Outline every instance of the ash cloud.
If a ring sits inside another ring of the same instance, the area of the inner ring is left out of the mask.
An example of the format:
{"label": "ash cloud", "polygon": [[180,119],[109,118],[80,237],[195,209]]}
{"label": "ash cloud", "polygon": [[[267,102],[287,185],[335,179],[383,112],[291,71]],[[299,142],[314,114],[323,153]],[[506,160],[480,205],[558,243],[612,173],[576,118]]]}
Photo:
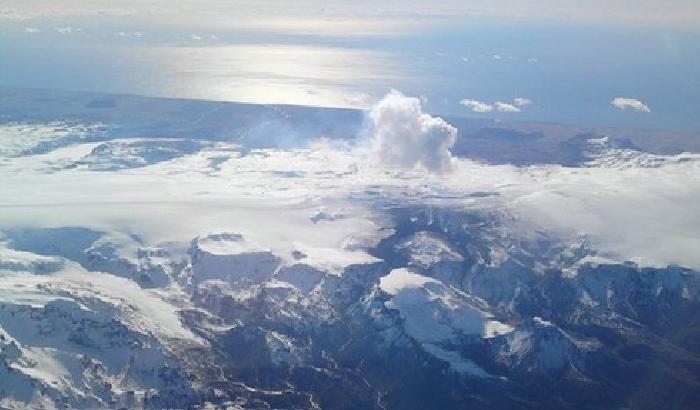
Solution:
{"label": "ash cloud", "polygon": [[406,96],[395,90],[391,90],[383,99],[373,106],[369,112],[373,152],[379,162],[392,167],[413,168],[419,166],[429,171],[442,174],[452,170],[452,156],[450,150],[454,145],[457,137],[457,129],[441,118],[424,113],[420,99]]}

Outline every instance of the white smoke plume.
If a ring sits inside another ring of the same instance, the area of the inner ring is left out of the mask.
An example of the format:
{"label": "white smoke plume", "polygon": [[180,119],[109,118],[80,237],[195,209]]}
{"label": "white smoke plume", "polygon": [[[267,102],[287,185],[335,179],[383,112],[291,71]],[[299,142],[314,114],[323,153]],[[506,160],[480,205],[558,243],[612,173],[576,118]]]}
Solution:
{"label": "white smoke plume", "polygon": [[369,118],[371,122],[372,147],[377,158],[380,162],[393,167],[413,168],[420,166],[431,172],[442,173],[449,172],[452,168],[452,156],[450,150],[454,145],[457,137],[457,129],[441,118],[432,116],[423,112],[420,99],[406,96],[396,90],[392,90],[380,101],[372,107],[369,113]]}

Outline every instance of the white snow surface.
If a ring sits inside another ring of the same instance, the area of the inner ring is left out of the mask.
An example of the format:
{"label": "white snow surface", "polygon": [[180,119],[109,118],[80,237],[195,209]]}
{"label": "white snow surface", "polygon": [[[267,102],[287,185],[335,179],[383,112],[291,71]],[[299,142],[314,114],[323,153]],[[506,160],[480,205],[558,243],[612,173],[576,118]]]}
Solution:
{"label": "white snow surface", "polygon": [[12,157],[30,154],[47,149],[51,146],[60,146],[81,141],[92,134],[100,133],[103,126],[100,124],[84,124],[55,121],[47,123],[10,123],[0,124],[0,158],[5,157]]}
{"label": "white snow surface", "polygon": [[55,408],[55,400],[63,400],[72,408],[108,408],[119,404],[106,402],[109,398],[120,400],[128,396],[128,392],[164,388],[170,381],[160,376],[160,370],[170,371],[178,364],[174,357],[182,346],[204,347],[207,343],[181,324],[179,313],[182,308],[191,308],[178,288],[143,289],[132,280],[105,273],[86,270],[76,262],[57,257],[50,257],[12,250],[0,245],[0,349],[5,367],[0,367],[0,380],[5,394],[0,406],[8,408]]}
{"label": "white snow surface", "polygon": [[452,248],[443,240],[428,232],[418,232],[409,239],[397,245],[400,250],[408,250],[410,253],[410,260],[411,264],[427,268],[431,267],[441,262],[460,262],[464,260],[462,256]]}
{"label": "white snow surface", "polygon": [[403,328],[407,335],[419,342],[425,351],[440,360],[447,362],[453,371],[477,377],[492,377],[470,359],[462,357],[458,351],[449,349],[449,345],[459,345],[459,337],[470,336],[489,338],[514,331],[511,326],[492,319],[492,315],[485,310],[489,307],[484,301],[449,287],[438,280],[412,272],[404,268],[398,268],[380,279],[379,288],[392,297],[384,303],[387,308],[398,311],[403,322]]}
{"label": "white snow surface", "polygon": [[267,253],[271,251],[253,242],[244,239],[242,235],[228,233],[221,233],[219,234],[211,234],[196,240],[198,248],[208,253],[215,255],[226,255],[246,253]]}
{"label": "white snow surface", "polygon": [[[203,342],[182,325],[178,313],[179,309],[170,300],[174,295],[169,293],[167,289],[152,290],[140,288],[134,281],[104,273],[88,271],[75,262],[66,261],[59,270],[51,274],[37,275],[30,271],[0,270],[0,303],[26,305],[40,307],[57,300],[75,301],[84,309],[91,310],[95,302],[113,307],[106,314],[115,316],[135,331],[149,334],[166,342],[172,339],[182,339],[197,343]],[[4,260],[6,249],[0,249],[0,260]],[[46,257],[35,255],[35,261],[42,261]]]}
{"label": "white snow surface", "polygon": [[389,275],[385,276],[380,279],[380,288],[390,295],[395,296],[401,292],[408,289],[418,289],[422,288],[429,283],[441,284],[438,280],[422,275],[410,272],[410,271],[404,268],[392,270]]}
{"label": "white snow surface", "polygon": [[435,357],[449,364],[450,368],[454,371],[460,373],[478,377],[494,377],[476,364],[471,360],[462,357],[457,352],[446,350],[434,344],[424,344],[423,347],[426,351]]}
{"label": "white snow surface", "polygon": [[384,303],[387,308],[399,311],[402,319],[404,328],[409,335],[422,343],[456,342],[461,336],[474,335],[489,338],[496,335],[510,332],[512,329],[509,325],[493,320],[493,315],[487,311],[488,306],[483,300],[450,287],[438,280],[412,272],[405,268],[397,268],[379,280],[379,288],[392,297]]}

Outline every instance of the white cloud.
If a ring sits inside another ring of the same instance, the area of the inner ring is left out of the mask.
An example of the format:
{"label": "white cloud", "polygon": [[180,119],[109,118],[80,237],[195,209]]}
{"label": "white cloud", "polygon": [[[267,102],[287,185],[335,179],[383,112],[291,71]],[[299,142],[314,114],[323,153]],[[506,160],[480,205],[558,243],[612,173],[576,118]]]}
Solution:
{"label": "white cloud", "polygon": [[464,99],[460,101],[460,104],[470,108],[475,112],[484,113],[493,111],[495,109],[500,112],[513,113],[521,112],[521,107],[529,105],[532,103],[532,99],[521,97],[515,97],[512,103],[498,101],[492,104],[472,99]]}
{"label": "white cloud", "polygon": [[501,112],[514,113],[520,112],[521,110],[520,108],[515,105],[508,103],[497,101],[495,104],[496,109]]}
{"label": "white cloud", "polygon": [[195,41],[200,41],[209,39],[212,40],[219,40],[219,38],[217,35],[197,34],[190,34],[190,38]]}
{"label": "white cloud", "polygon": [[344,100],[351,106],[356,107],[360,107],[365,108],[370,106],[376,99],[369,94],[362,92],[352,92],[344,95]]}
{"label": "white cloud", "polygon": [[28,27],[23,30],[27,33],[38,33],[41,31],[38,28]]}
{"label": "white cloud", "polygon": [[610,102],[616,108],[624,110],[628,108],[638,111],[643,112],[651,112],[650,108],[644,103],[638,99],[630,98],[617,97]]}
{"label": "white cloud", "polygon": [[521,107],[529,105],[532,103],[532,100],[528,98],[518,97],[517,97],[513,99],[515,107],[516,106]]}
{"label": "white cloud", "polygon": [[132,33],[121,31],[119,32],[117,32],[116,35],[120,37],[142,37],[143,35],[143,33],[138,31]]}
{"label": "white cloud", "polygon": [[614,151],[610,153],[617,161],[611,166],[595,163],[586,169],[586,175],[582,176],[573,169],[561,168],[551,173],[533,172],[526,174],[533,177],[532,184],[514,205],[524,220],[531,221],[548,230],[568,235],[585,235],[602,255],[619,261],[630,260],[645,266],[663,266],[674,263],[695,268],[700,267],[700,257],[696,251],[700,245],[700,238],[697,234],[700,224],[695,206],[700,199],[700,156],[696,154],[681,154],[677,156],[657,156],[650,154]]}
{"label": "white cloud", "polygon": [[526,60],[530,63],[537,63],[538,61],[538,59],[534,57],[530,57]]}
{"label": "white cloud", "polygon": [[77,33],[82,31],[82,29],[78,27],[73,27],[68,26],[64,27],[60,27],[55,29],[55,31],[62,35]]}
{"label": "white cloud", "polygon": [[438,173],[444,173],[450,171],[452,166],[452,156],[450,151],[456,140],[458,130],[440,118],[423,113],[420,99],[406,96],[396,90],[392,91],[370,109],[369,116],[372,127],[372,147],[376,156],[380,162],[392,166],[410,168],[421,166],[430,171]]}
{"label": "white cloud", "polygon": [[491,57],[496,60],[500,60],[504,58],[502,56],[498,54],[495,54]]}
{"label": "white cloud", "polygon": [[480,101],[472,99],[464,99],[460,101],[460,104],[471,108],[473,112],[483,113],[492,111],[494,109],[493,105]]}

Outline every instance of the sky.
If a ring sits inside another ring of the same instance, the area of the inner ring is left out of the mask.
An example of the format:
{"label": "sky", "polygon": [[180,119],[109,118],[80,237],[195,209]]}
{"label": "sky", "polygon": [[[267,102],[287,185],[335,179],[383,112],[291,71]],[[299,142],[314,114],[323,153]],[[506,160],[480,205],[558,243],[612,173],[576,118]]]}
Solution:
{"label": "sky", "polygon": [[700,27],[700,4],[696,1],[562,1],[544,0],[506,1],[302,1],[293,3],[278,1],[148,1],[64,0],[23,2],[2,0],[0,4],[0,53],[4,69],[0,70],[0,86],[27,87],[230,101],[340,107],[368,108],[393,88],[421,98],[426,110],[443,115],[488,118],[506,121],[539,121],[700,131],[700,118],[696,114],[700,93]]}

